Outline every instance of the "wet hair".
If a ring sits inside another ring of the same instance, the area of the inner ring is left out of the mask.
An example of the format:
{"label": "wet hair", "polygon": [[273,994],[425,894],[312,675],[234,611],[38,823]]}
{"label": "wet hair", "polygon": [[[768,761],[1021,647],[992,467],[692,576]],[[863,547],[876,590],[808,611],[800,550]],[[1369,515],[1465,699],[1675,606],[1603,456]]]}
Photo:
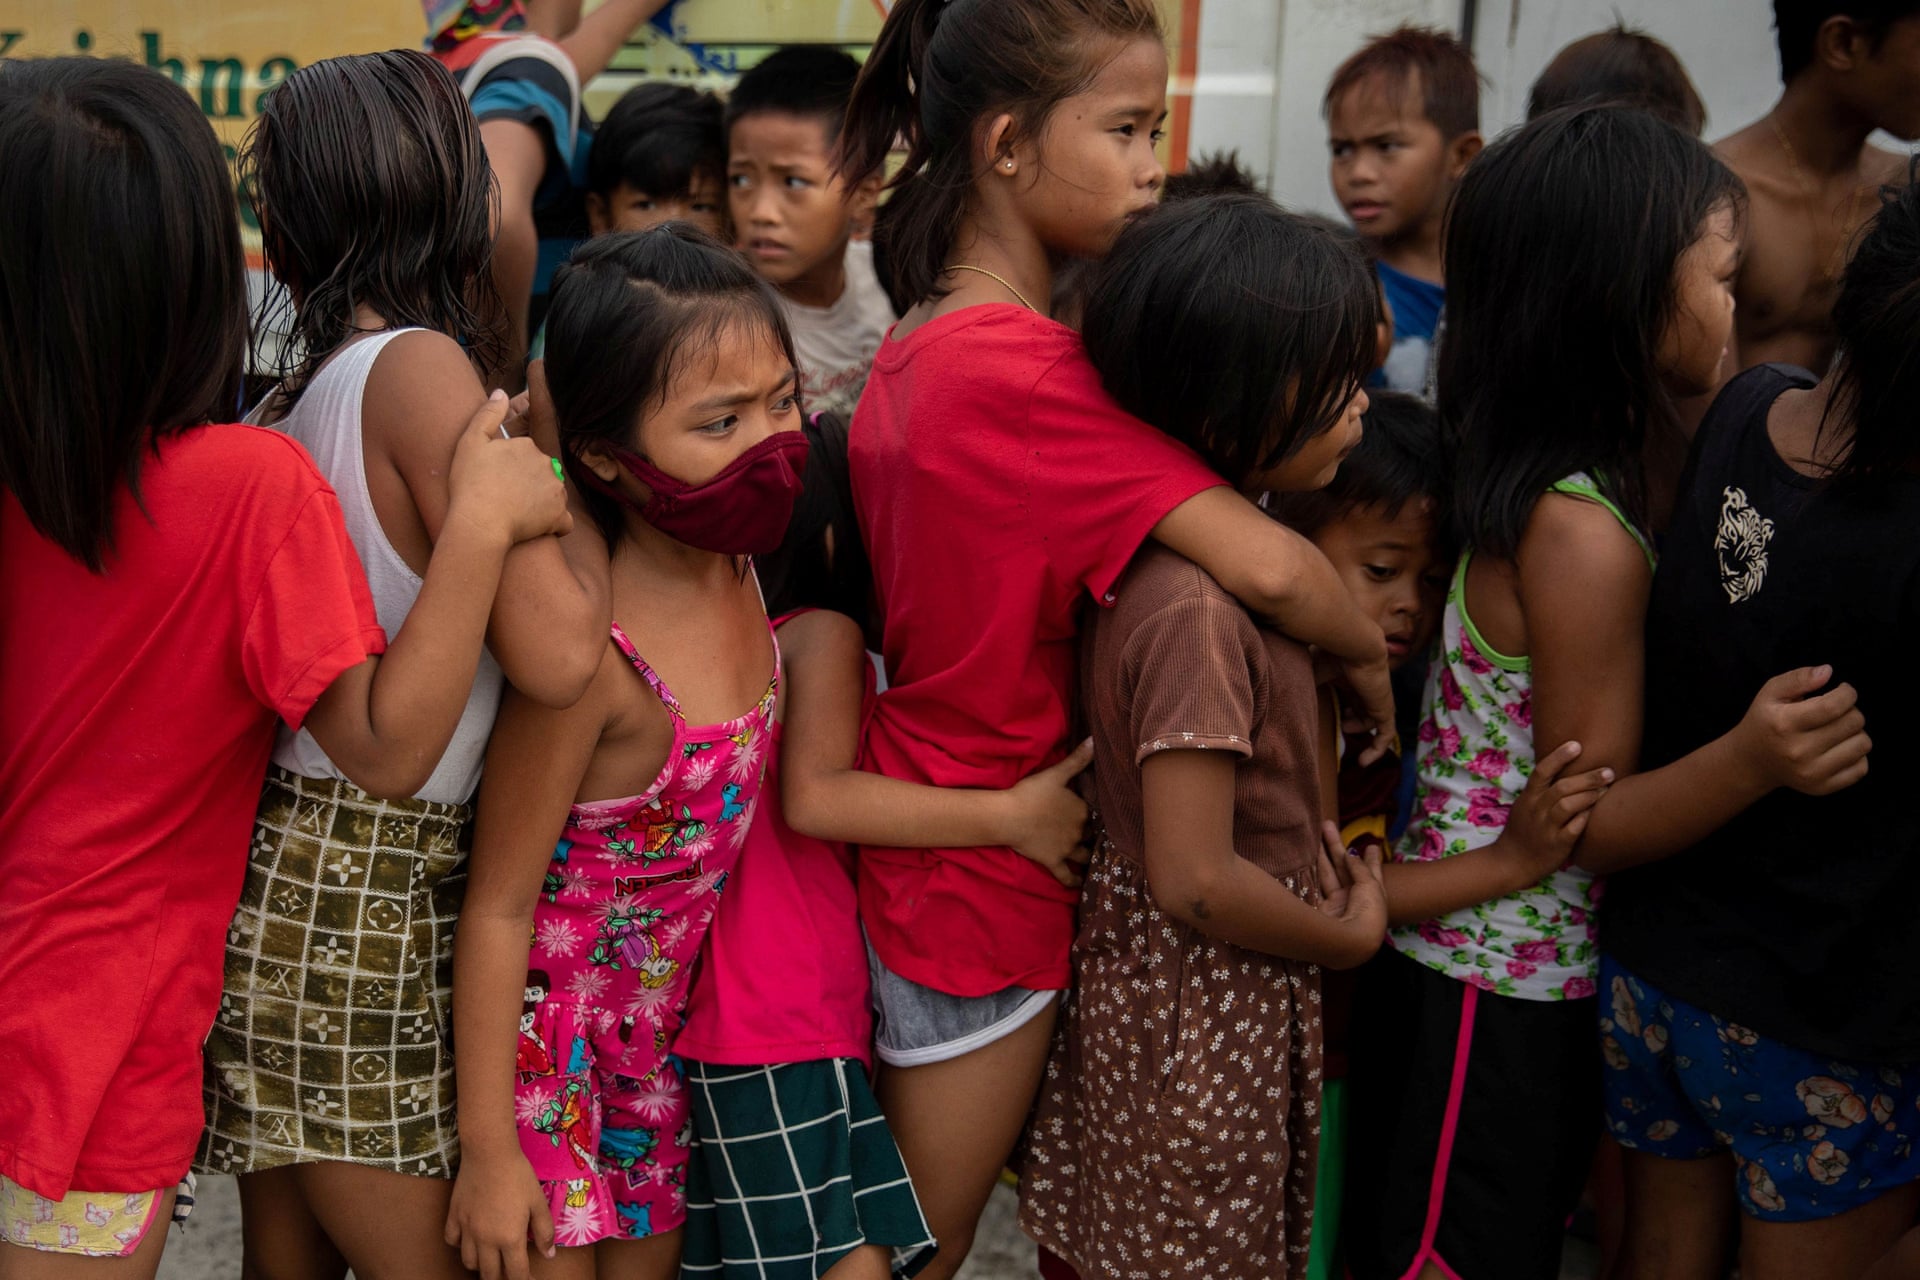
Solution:
{"label": "wet hair", "polygon": [[817,118],[824,123],[827,146],[831,147],[839,138],[860,68],[859,62],[845,51],[831,45],[789,45],[777,49],[741,76],[729,96],[724,119],[727,130],[745,116],[765,112]]}
{"label": "wet hair", "polygon": [[1529,120],[1558,107],[1604,103],[1639,107],[1689,133],[1699,136],[1706,123],[1706,109],[1680,60],[1666,44],[1619,21],[1614,26],[1573,41],[1556,54],[1531,87],[1527,112]]}
{"label": "wet hair", "polygon": [[1124,409],[1194,449],[1224,478],[1239,487],[1255,472],[1275,466],[1334,423],[1373,366],[1378,298],[1367,263],[1353,247],[1264,197],[1224,192],[1164,205],[1124,230],[1085,286],[1084,344],[1107,390]]}
{"label": "wet hair", "polygon": [[418,51],[398,50],[332,58],[301,68],[263,96],[258,118],[241,149],[238,164],[242,189],[258,212],[267,264],[288,290],[279,300],[270,292],[259,321],[262,332],[284,324],[291,338],[269,362],[290,404],[331,353],[361,333],[355,309],[367,305],[392,328],[419,326],[460,340],[483,369],[496,367],[504,357],[503,313],[490,272],[497,191],[474,117],[452,77],[440,63]]}
{"label": "wet hair", "polygon": [[1438,406],[1445,443],[1455,458],[1453,508],[1461,545],[1511,559],[1538,498],[1560,479],[1584,470],[1640,529],[1648,524],[1640,453],[1649,431],[1674,424],[1656,353],[1677,309],[1676,267],[1714,209],[1745,202],[1741,181],[1698,139],[1635,108],[1600,106],[1554,110],[1502,137],[1475,159],[1453,199],[1442,246],[1447,283],[1447,329],[1438,354]]}
{"label": "wet hair", "polygon": [[1272,495],[1267,506],[1270,513],[1308,537],[1359,508],[1376,507],[1392,520],[1411,502],[1425,499],[1432,503],[1437,529],[1446,530],[1448,481],[1436,411],[1417,396],[1385,390],[1370,390],[1360,443],[1343,460],[1331,483],[1318,490]]}
{"label": "wet hair", "polygon": [[1333,107],[1348,91],[1372,79],[1397,106],[1410,85],[1417,80],[1422,96],[1423,113],[1447,141],[1479,129],[1480,78],[1470,51],[1454,36],[1439,29],[1405,25],[1386,35],[1374,37],[1335,70],[1322,102],[1323,116],[1330,116]]}
{"label": "wet hair", "polygon": [[1783,83],[1790,82],[1813,63],[1818,30],[1830,17],[1843,16],[1858,24],[1868,36],[1872,48],[1877,51],[1890,26],[1901,19],[1920,14],[1920,0],[1774,0],[1776,40]]}
{"label": "wet hair", "polygon": [[126,61],[70,57],[0,61],[0,327],[0,487],[14,496],[34,529],[95,572],[103,570],[114,543],[114,509],[123,484],[138,498],[141,460],[158,438],[192,425],[235,417],[247,342],[246,286],[236,203],[221,147],[199,106],[165,75]]}
{"label": "wet hair", "polygon": [[797,368],[790,330],[776,295],[739,255],[688,222],[669,222],[643,231],[609,234],[582,243],[556,274],[547,325],[546,373],[558,425],[562,458],[592,519],[611,543],[623,528],[622,507],[584,478],[583,450],[594,443],[632,450],[641,416],[663,403],[686,361],[710,352],[730,324],[764,325]]}
{"label": "wet hair", "polygon": [[1243,166],[1237,151],[1207,153],[1189,164],[1185,171],[1167,176],[1163,185],[1161,199],[1165,204],[1203,195],[1228,192],[1256,195],[1267,194],[1256,177]]}
{"label": "wet hair", "polygon": [[874,238],[888,269],[890,297],[910,304],[934,296],[972,194],[976,125],[991,114],[1010,113],[1021,136],[1036,136],[1062,101],[1088,89],[1121,40],[1162,39],[1156,0],[896,0],[854,88],[835,164],[850,184],[880,172],[898,138],[906,141],[907,154],[876,217]]}
{"label": "wet hair", "polygon": [[726,170],[726,149],[722,103],[712,94],[679,84],[651,83],[634,87],[617,100],[595,132],[587,169],[587,190],[605,199],[621,184],[661,199],[687,196],[697,178],[704,176],[722,184]]}
{"label": "wet hair", "polygon": [[1884,189],[1880,210],[1856,245],[1832,312],[1840,352],[1821,432],[1832,431],[1838,418],[1851,421],[1851,431],[1830,477],[1838,485],[1861,489],[1895,475],[1912,475],[1920,465],[1920,432],[1914,424],[1914,405],[1920,402],[1920,184],[1920,160],[1910,162],[1906,183]]}

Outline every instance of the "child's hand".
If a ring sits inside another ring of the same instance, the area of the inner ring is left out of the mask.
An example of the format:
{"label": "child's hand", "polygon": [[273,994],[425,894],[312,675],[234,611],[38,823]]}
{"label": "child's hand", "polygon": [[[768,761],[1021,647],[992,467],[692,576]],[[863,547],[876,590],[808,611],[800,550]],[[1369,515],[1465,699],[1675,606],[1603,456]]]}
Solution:
{"label": "child's hand", "polygon": [[1817,692],[1833,677],[1830,665],[1792,670],[1767,681],[1734,731],[1762,780],[1771,787],[1786,787],[1813,796],[1830,795],[1859,781],[1867,772],[1871,741],[1864,729],[1864,717],[1857,707],[1857,692],[1845,682],[1823,693]]}
{"label": "child's hand", "polygon": [[1370,744],[1360,752],[1356,763],[1362,767],[1369,766],[1382,757],[1393,745],[1395,730],[1394,700],[1391,685],[1391,675],[1384,648],[1380,656],[1365,663],[1342,662],[1341,669],[1354,700],[1344,710],[1342,730],[1348,733],[1369,731],[1374,735]]}
{"label": "child's hand", "polygon": [[1615,778],[1614,770],[1605,767],[1566,777],[1560,776],[1582,752],[1582,744],[1569,740],[1539,760],[1525,788],[1513,804],[1498,842],[1500,851],[1508,856],[1514,869],[1509,879],[1515,891],[1534,885],[1568,862],[1590,819],[1591,810]]}
{"label": "child's hand", "polygon": [[1388,917],[1382,870],[1383,854],[1380,845],[1371,843],[1359,859],[1350,855],[1334,822],[1322,822],[1323,847],[1319,858],[1319,877],[1323,897],[1318,910],[1340,924],[1346,936],[1336,954],[1326,956],[1320,961],[1329,968],[1344,969],[1356,967],[1374,955],[1386,936]]}
{"label": "child's hand", "polygon": [[496,390],[472,418],[456,450],[450,471],[450,521],[458,517],[504,538],[509,545],[548,534],[564,534],[572,528],[566,489],[551,459],[528,437],[505,437],[501,429],[509,405],[505,394]]}
{"label": "child's hand", "polygon": [[1070,787],[1071,780],[1087,768],[1093,760],[1093,742],[1089,738],[1065,759],[1026,778],[1004,793],[1008,808],[1008,844],[1019,853],[1042,866],[1066,887],[1079,888],[1088,856],[1084,843],[1089,807]]}
{"label": "child's hand", "polygon": [[509,1157],[490,1161],[467,1158],[461,1163],[453,1190],[445,1232],[446,1244],[459,1249],[463,1265],[488,1280],[529,1280],[528,1243],[550,1259],[555,1256],[553,1223],[546,1197],[528,1161],[516,1150]]}

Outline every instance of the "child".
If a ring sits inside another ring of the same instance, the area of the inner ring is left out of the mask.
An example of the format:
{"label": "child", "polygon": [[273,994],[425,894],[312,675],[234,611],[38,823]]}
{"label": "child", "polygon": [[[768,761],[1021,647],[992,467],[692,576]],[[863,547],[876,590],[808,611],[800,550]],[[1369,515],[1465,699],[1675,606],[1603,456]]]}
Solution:
{"label": "child", "polygon": [[1557,53],[1533,84],[1526,107],[1528,120],[1562,106],[1609,102],[1639,107],[1694,136],[1702,134],[1707,112],[1681,61],[1667,45],[1647,34],[1618,22],[1612,27],[1573,41]]}
{"label": "child", "polygon": [[597,129],[587,165],[586,210],[592,234],[643,230],[669,220],[688,221],[716,239],[726,237],[726,154],[722,104],[714,95],[679,84],[643,84],[627,92],[615,103]]}
{"label": "child", "polygon": [[[1080,598],[1109,602],[1115,578],[1150,537],[1189,557],[1260,614],[1349,664],[1373,724],[1391,722],[1382,633],[1355,608],[1322,556],[1232,491],[1190,450],[1124,413],[1101,388],[1076,334],[1034,310],[1048,301],[1057,257],[1102,255],[1130,218],[1151,208],[1163,174],[1152,147],[1165,112],[1166,57],[1152,0],[903,0],[892,8],[854,93],[841,143],[841,174],[856,182],[878,172],[897,136],[908,140],[908,157],[875,225],[896,293],[915,302],[878,352],[850,443],[853,492],[872,561],[889,683],[862,732],[862,766],[892,778],[940,785],[1002,789],[1066,753]],[[927,1274],[946,1280],[965,1259],[979,1215],[1021,1130],[1045,1063],[1057,993],[1067,985],[1075,894],[1004,846],[903,850],[869,845],[858,860],[861,917],[875,956],[879,1095],[941,1249]],[[1247,370],[1186,370],[1193,389]]]}
{"label": "child", "polygon": [[[1073,953],[1074,984],[1029,1136],[1022,1182],[1022,1227],[1084,1276],[1287,1276],[1304,1265],[1311,1228],[1319,1090],[1319,965],[1348,969],[1374,953],[1386,928],[1378,849],[1337,875],[1323,848],[1314,723],[1315,679],[1306,647],[1256,627],[1241,605],[1195,565],[1165,548],[1147,547],[1118,579],[1116,603],[1084,635],[1080,693],[1095,736],[1094,797],[1104,828],[1088,870]],[[1363,258],[1334,237],[1257,196],[1220,194],[1170,205],[1125,233],[1089,283],[1085,332],[1089,355],[1121,405],[1191,446],[1248,495],[1321,487],[1357,442],[1374,344],[1375,296]],[[1197,396],[1167,369],[1260,369],[1261,378],[1211,379],[1212,395]]]}
{"label": "child", "polygon": [[[310,734],[282,733],[260,806],[241,905],[229,937],[222,1011],[208,1045],[202,1170],[240,1175],[249,1256],[262,1259],[305,1237],[366,1273],[451,1274],[455,1261],[437,1232],[457,1162],[448,991],[451,938],[464,884],[465,827],[505,673],[526,696],[561,707],[579,698],[598,659],[597,635],[607,613],[604,551],[586,527],[564,539],[543,538],[515,550],[501,571],[500,599],[458,729],[426,782],[405,799],[375,801],[353,785]],[[283,349],[279,386],[252,415],[302,443],[337,490],[384,629],[399,631],[422,592],[420,574],[448,529],[447,467],[466,420],[485,395],[468,353],[498,341],[490,288],[487,168],[476,127],[447,71],[425,55],[405,50],[333,59],[295,72],[268,96],[239,163],[264,227],[267,263],[291,296],[293,342]]]}
{"label": "child", "polygon": [[[673,1276],[678,1265],[690,1123],[685,1083],[671,1050],[694,958],[749,829],[765,763],[779,675],[778,653],[746,557],[777,547],[791,512],[805,456],[791,343],[773,293],[729,250],[682,223],[604,237],[582,246],[559,279],[546,368],[563,448],[591,515],[612,544],[613,628],[587,695],[561,712],[509,693],[489,753],[468,901],[455,956],[463,1161],[446,1232],[470,1268],[519,1267],[530,1235],[541,1253],[568,1248],[567,1266],[614,1275]],[[529,936],[536,966],[551,979],[527,976]]]}
{"label": "child", "polygon": [[246,345],[245,276],[229,171],[203,113],[163,75],[123,62],[76,58],[8,62],[0,72],[1,291],[12,336],[0,356],[0,754],[0,867],[10,888],[1,909],[0,1010],[0,1272],[49,1275],[27,1250],[127,1259],[58,1271],[150,1277],[200,1129],[200,1049],[218,1004],[220,948],[246,868],[247,828],[279,721],[304,728],[359,786],[401,797],[423,784],[455,728],[481,656],[486,615],[511,544],[567,527],[564,488],[531,441],[499,439],[504,399],[485,400],[464,424],[451,460],[445,536],[434,547],[419,608],[388,642],[332,492],[299,447],[282,435],[218,422],[237,399]]}
{"label": "child", "polygon": [[831,412],[850,418],[867,379],[873,356],[896,315],[875,273],[872,243],[850,238],[856,222],[871,215],[878,180],[842,181],[831,162],[860,65],[846,53],[823,45],[779,48],[742,76],[729,97],[726,122],[729,203],[737,243],[757,271],[777,288],[794,335],[801,371],[803,401],[810,412]]}
{"label": "child", "polygon": [[[1741,716],[1743,691],[1775,670],[1817,662],[1858,691],[1858,706],[1834,719],[1785,786],[1669,859],[1610,877],[1601,967],[1608,1132],[1626,1149],[1628,1274],[1721,1275],[1737,1189],[1742,1275],[1860,1276],[1914,1219],[1920,1204],[1920,971],[1906,945],[1917,867],[1910,854],[1911,739],[1899,731],[1920,715],[1907,636],[1914,610],[1911,531],[1920,496],[1910,409],[1919,390],[1911,355],[1920,333],[1920,190],[1909,184],[1887,195],[1848,267],[1833,312],[1840,345],[1835,371],[1822,383],[1783,365],[1748,370],[1725,387],[1702,425],[1690,474],[1665,545],[1648,615],[1646,759],[1657,765],[1708,742]],[[1790,709],[1795,716],[1821,715],[1852,700],[1831,694]],[[1869,773],[1862,717],[1881,726]],[[1834,831],[1875,834],[1833,841]]]}
{"label": "child", "polygon": [[[1465,550],[1452,578],[1422,731],[1416,816],[1387,871],[1389,905],[1393,951],[1361,976],[1352,1064],[1347,1256],[1356,1280],[1424,1274],[1532,1277],[1555,1271],[1565,1222],[1588,1171],[1598,1080],[1592,1049],[1595,871],[1689,843],[1751,803],[1755,777],[1782,777],[1809,735],[1786,708],[1805,688],[1768,684],[1734,733],[1664,768],[1638,774],[1642,625],[1651,570],[1641,449],[1651,422],[1671,417],[1674,397],[1710,387],[1730,329],[1738,181],[1696,140],[1636,109],[1597,107],[1554,111],[1500,140],[1468,171],[1449,216],[1446,248],[1452,329],[1441,353],[1439,414],[1456,452],[1454,510]],[[1576,756],[1596,772],[1541,789]],[[1579,839],[1578,866],[1542,873]],[[1796,712],[1829,725],[1826,703]]]}
{"label": "child", "polygon": [[1915,0],[1775,0],[1773,8],[1784,93],[1766,116],[1716,144],[1722,159],[1742,178],[1751,196],[1745,246],[1736,287],[1738,326],[1725,376],[1760,363],[1785,362],[1821,373],[1831,361],[1835,342],[1831,311],[1851,244],[1874,207],[1874,192],[1905,177],[1905,158],[1869,145],[1877,128],[1907,142],[1920,137],[1920,3]]}
{"label": "child", "polygon": [[1445,297],[1440,244],[1442,218],[1450,194],[1484,143],[1479,132],[1479,79],[1469,51],[1446,32],[1404,26],[1367,44],[1336,69],[1323,101],[1331,157],[1330,174],[1334,195],[1375,254],[1376,267],[1394,320],[1394,348],[1382,368],[1376,385],[1417,394],[1424,390],[1429,355]]}

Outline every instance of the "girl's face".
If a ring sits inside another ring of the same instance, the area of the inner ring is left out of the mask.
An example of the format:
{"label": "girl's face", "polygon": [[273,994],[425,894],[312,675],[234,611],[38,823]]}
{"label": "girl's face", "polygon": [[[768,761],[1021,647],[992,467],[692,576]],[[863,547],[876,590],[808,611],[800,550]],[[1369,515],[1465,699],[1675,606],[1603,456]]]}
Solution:
{"label": "girl's face", "polygon": [[1050,250],[1076,257],[1099,257],[1109,249],[1128,219],[1153,207],[1166,174],[1154,150],[1166,117],[1167,57],[1159,41],[1142,37],[1122,43],[1085,91],[1060,102],[1036,137],[1021,139],[991,159],[1002,175],[1012,161],[1016,208]]}
{"label": "girl's face", "polygon": [[1733,329],[1734,309],[1733,284],[1738,265],[1739,248],[1734,210],[1724,204],[1708,214],[1694,243],[1679,259],[1674,273],[1675,310],[1661,339],[1657,362],[1672,394],[1685,396],[1706,394],[1719,385],[1720,371]]}
{"label": "girl's face", "polygon": [[1249,478],[1248,492],[1290,492],[1317,490],[1331,482],[1340,464],[1359,443],[1362,435],[1362,415],[1370,404],[1364,389],[1356,385],[1345,407],[1332,425],[1307,441],[1300,449],[1273,468]]}

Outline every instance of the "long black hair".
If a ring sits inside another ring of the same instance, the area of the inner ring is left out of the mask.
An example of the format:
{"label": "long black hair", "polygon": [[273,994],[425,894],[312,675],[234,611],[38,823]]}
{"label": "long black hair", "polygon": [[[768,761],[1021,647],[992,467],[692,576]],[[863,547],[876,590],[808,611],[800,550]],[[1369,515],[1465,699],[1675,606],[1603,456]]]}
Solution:
{"label": "long black hair", "polygon": [[898,0],[891,10],[855,84],[836,152],[836,166],[849,186],[879,172],[899,139],[905,139],[908,153],[875,217],[876,256],[886,263],[888,291],[896,303],[912,304],[935,295],[970,200],[975,173],[976,124],[991,113],[1011,113],[1022,136],[1035,136],[1061,101],[1085,90],[1096,79],[1117,38],[1162,38],[1156,0]]}
{"label": "long black hair", "polygon": [[1223,192],[1164,205],[1127,228],[1087,281],[1083,332],[1086,348],[1108,391],[1124,409],[1196,450],[1222,477],[1239,487],[1255,472],[1271,468],[1335,422],[1374,364],[1378,295],[1369,267],[1354,245],[1259,195]]}
{"label": "long black hair", "polygon": [[247,338],[247,302],[237,210],[223,152],[205,116],[183,90],[158,72],[123,61],[73,57],[0,62],[0,334],[0,487],[16,497],[33,528],[95,571],[102,569],[113,544],[113,508],[123,483],[137,495],[141,458],[156,438],[190,425],[235,418]]}
{"label": "long black hair", "polygon": [[259,325],[263,334],[280,327],[276,311],[290,307],[290,337],[271,364],[290,403],[329,355],[361,332],[354,312],[366,304],[391,327],[420,326],[453,336],[483,368],[496,368],[504,352],[502,311],[490,271],[497,188],[471,111],[447,69],[421,52],[398,50],[333,58],[299,69],[263,96],[258,118],[241,149],[238,165],[242,189],[258,212],[267,264],[288,291],[284,298],[269,294]]}
{"label": "long black hair", "polygon": [[1821,429],[1824,435],[1845,421],[1852,425],[1829,477],[1837,487],[1863,488],[1896,475],[1913,475],[1920,466],[1920,424],[1916,424],[1916,405],[1920,405],[1920,184],[1920,160],[1910,162],[1907,182],[1884,190],[1880,209],[1854,250],[1832,313],[1841,351]]}
{"label": "long black hair", "polygon": [[1438,406],[1444,438],[1455,454],[1454,510],[1461,545],[1507,559],[1515,555],[1535,501],[1557,481],[1582,470],[1643,530],[1648,522],[1641,456],[1649,431],[1671,426],[1675,412],[1656,360],[1662,338],[1677,309],[1676,266],[1714,210],[1744,201],[1742,183],[1701,141],[1641,110],[1610,105],[1550,111],[1494,142],[1470,166],[1453,199],[1444,232],[1448,324],[1438,355]]}
{"label": "long black hair", "polygon": [[773,290],[739,255],[689,223],[669,222],[646,230],[600,236],[581,244],[556,274],[547,324],[546,372],[557,420],[563,460],[589,513],[610,543],[622,530],[622,507],[582,477],[582,451],[596,442],[631,450],[642,415],[670,394],[674,379],[687,358],[710,349],[731,324],[764,325],[797,366],[789,325]]}

